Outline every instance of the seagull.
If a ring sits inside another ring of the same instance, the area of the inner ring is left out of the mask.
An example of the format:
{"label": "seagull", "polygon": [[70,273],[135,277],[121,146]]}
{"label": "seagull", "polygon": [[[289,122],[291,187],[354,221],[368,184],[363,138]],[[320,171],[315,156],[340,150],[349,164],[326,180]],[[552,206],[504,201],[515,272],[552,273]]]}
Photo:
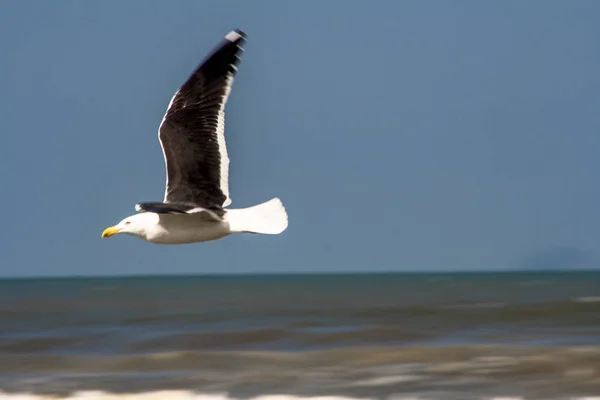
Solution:
{"label": "seagull", "polygon": [[164,155],[166,170],[166,188],[163,202],[148,202],[136,204],[135,209],[137,213],[123,219],[117,225],[104,229],[102,239],[118,234],[127,234],[155,244],[179,244],[196,243],[220,239],[235,233],[280,234],[288,228],[288,215],[280,199],[276,197],[268,201],[248,208],[226,209],[231,203],[228,184],[229,162],[224,133],[225,107],[236,74],[247,35],[241,30],[237,29],[228,33],[219,45],[197,68],[171,99],[159,128],[158,138]]}

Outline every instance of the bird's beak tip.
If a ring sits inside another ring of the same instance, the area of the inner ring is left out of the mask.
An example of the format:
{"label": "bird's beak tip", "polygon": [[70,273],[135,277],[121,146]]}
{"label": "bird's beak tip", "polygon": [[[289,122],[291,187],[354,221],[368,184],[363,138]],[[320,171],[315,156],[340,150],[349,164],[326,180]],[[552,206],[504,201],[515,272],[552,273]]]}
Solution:
{"label": "bird's beak tip", "polygon": [[107,238],[119,233],[120,229],[114,226],[111,227],[107,228],[103,231],[101,238]]}

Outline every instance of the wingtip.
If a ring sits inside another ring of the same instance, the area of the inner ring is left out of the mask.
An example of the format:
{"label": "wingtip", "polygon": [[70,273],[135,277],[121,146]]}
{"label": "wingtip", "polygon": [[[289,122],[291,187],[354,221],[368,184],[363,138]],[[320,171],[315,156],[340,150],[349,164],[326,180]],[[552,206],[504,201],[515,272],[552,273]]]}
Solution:
{"label": "wingtip", "polygon": [[247,36],[245,32],[240,29],[235,29],[231,31],[225,36],[225,39],[231,42],[235,42],[237,41],[246,39]]}

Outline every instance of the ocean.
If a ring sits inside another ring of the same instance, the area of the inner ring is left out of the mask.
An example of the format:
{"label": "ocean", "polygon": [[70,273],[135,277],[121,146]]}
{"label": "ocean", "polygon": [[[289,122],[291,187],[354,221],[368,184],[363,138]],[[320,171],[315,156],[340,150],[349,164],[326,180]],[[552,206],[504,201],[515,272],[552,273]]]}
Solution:
{"label": "ocean", "polygon": [[207,276],[48,279],[0,279],[0,400],[76,399],[81,400],[217,400],[240,399],[281,400],[320,399],[386,399],[395,400],[478,399],[600,399],[600,271],[594,272],[540,272],[482,273]]}

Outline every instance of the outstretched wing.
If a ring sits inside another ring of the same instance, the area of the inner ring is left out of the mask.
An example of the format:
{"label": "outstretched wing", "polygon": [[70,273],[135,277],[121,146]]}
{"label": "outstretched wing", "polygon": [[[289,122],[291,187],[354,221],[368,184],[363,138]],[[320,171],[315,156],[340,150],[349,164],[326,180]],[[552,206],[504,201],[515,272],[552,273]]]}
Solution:
{"label": "outstretched wing", "polygon": [[175,94],[170,103],[159,129],[159,139],[164,153],[167,177],[164,202],[169,203],[186,203],[209,208],[226,206],[230,204],[228,181],[229,163],[224,134],[224,110],[239,63],[246,37],[245,33],[240,30],[234,30],[225,36],[223,43],[204,61]]}

